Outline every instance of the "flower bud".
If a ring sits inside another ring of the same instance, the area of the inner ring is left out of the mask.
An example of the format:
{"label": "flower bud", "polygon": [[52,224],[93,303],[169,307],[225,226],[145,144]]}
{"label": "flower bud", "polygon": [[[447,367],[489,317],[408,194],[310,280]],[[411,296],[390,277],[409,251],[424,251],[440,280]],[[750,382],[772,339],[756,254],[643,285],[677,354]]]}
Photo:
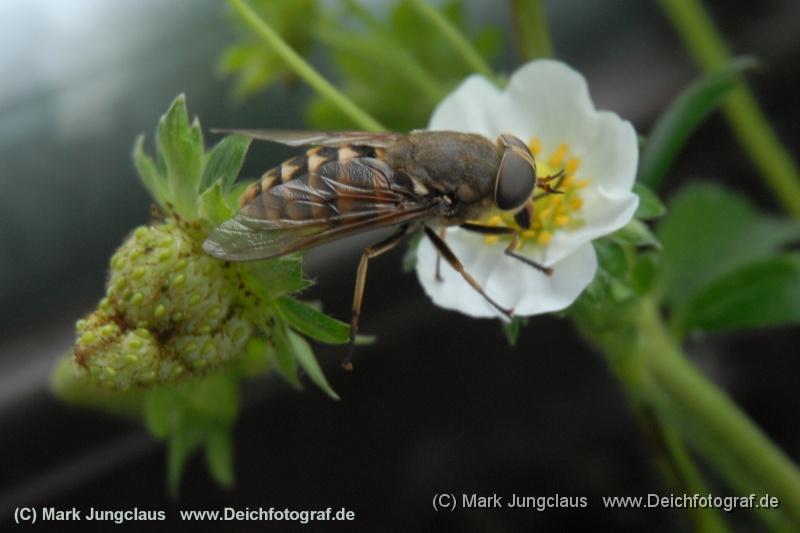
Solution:
{"label": "flower bud", "polygon": [[236,299],[237,293],[228,265],[206,256],[195,241],[176,223],[168,221],[157,225],[138,227],[112,257],[107,292],[98,309],[77,324],[77,338],[74,350],[76,364],[91,381],[110,388],[121,389],[175,381],[212,368],[231,360],[242,350],[250,336],[252,329]]}

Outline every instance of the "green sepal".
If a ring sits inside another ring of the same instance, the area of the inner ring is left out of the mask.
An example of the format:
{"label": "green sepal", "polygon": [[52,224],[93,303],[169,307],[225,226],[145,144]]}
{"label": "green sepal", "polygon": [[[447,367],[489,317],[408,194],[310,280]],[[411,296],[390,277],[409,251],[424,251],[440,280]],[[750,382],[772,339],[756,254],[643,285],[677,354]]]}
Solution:
{"label": "green sepal", "polygon": [[645,295],[655,291],[660,287],[661,275],[663,264],[663,260],[660,252],[653,250],[637,254],[630,275],[630,285],[637,294],[641,295]]}
{"label": "green sepal", "polygon": [[282,297],[278,299],[278,306],[285,318],[294,329],[318,341],[329,344],[344,344],[349,342],[350,326],[323,313],[309,305],[288,297]]}
{"label": "green sepal", "polygon": [[274,351],[270,353],[274,358],[274,363],[275,367],[284,379],[293,387],[297,389],[302,388],[298,374],[298,365],[294,353],[294,346],[289,342],[288,331],[285,326],[276,324],[272,329],[272,338],[274,342]]}
{"label": "green sepal", "polygon": [[631,245],[637,247],[652,247],[657,249],[661,249],[661,243],[646,224],[639,220],[634,218],[622,228],[610,235],[610,239],[619,244],[626,245]]}
{"label": "green sepal", "polygon": [[252,139],[239,135],[228,135],[216,144],[205,156],[205,163],[199,191],[203,191],[220,180],[223,194],[229,192],[240,171]]}
{"label": "green sepal", "polygon": [[196,118],[190,126],[185,100],[185,96],[181,94],[174,101],[167,112],[159,121],[156,136],[157,158],[165,171],[170,199],[180,213],[189,218],[194,218],[196,197],[200,190],[200,183],[204,162],[204,151],[203,138],[199,122]]}
{"label": "green sepal", "polygon": [[402,271],[405,273],[409,273],[415,271],[417,260],[417,251],[422,238],[422,232],[416,232],[407,242],[407,246],[402,259]]}
{"label": "green sepal", "polygon": [[293,351],[294,357],[315,384],[329,396],[335,400],[339,400],[339,397],[329,384],[314,354],[312,349],[306,340],[295,332],[288,330],[288,339]]}
{"label": "green sepal", "polygon": [[647,186],[640,182],[636,182],[633,187],[633,191],[639,198],[639,204],[634,214],[634,217],[641,220],[651,220],[663,216],[666,212],[666,208],[656,194]]}
{"label": "green sepal", "polygon": [[174,499],[178,496],[181,477],[190,456],[195,451],[199,448],[202,443],[202,433],[201,428],[187,417],[181,419],[180,424],[176,431],[169,437],[167,443],[168,447],[167,462],[167,484],[170,496]]}
{"label": "green sepal", "polygon": [[223,179],[221,178],[201,193],[197,200],[197,210],[200,218],[210,223],[212,227],[220,224],[235,215],[236,211],[229,203],[228,199],[224,193],[224,186]]}
{"label": "green sepal", "polygon": [[271,302],[281,296],[298,292],[310,286],[312,282],[304,277],[300,256],[293,255],[267,260],[247,263],[239,265],[239,270],[246,287],[256,294],[266,302]]}
{"label": "green sepal", "polygon": [[508,322],[501,322],[502,328],[508,342],[511,347],[516,346],[522,327],[526,326],[528,322],[528,317],[519,317],[515,316]]}
{"label": "green sepal", "polygon": [[219,425],[212,428],[208,433],[205,445],[205,456],[207,467],[212,476],[218,484],[226,488],[232,487],[234,483],[234,458],[232,437],[230,427],[225,425]]}
{"label": "green sepal", "polygon": [[168,185],[163,175],[152,158],[145,153],[144,148],[145,134],[140,134],[136,139],[132,155],[134,164],[141,181],[152,197],[163,210],[169,197]]}

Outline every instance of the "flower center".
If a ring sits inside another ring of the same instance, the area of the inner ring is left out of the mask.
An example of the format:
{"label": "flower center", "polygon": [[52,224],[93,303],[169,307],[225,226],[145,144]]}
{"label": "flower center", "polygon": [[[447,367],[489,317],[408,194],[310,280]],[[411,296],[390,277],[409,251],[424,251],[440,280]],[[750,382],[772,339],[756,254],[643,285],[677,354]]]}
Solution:
{"label": "flower center", "polygon": [[[576,175],[580,166],[580,159],[570,154],[570,146],[562,142],[547,158],[542,155],[541,140],[535,136],[528,144],[536,160],[537,172],[540,182],[532,197],[533,205],[533,215],[530,229],[522,229],[515,221],[512,213],[504,212],[493,212],[481,218],[478,222],[486,225],[511,227],[517,230],[519,248],[529,244],[536,246],[547,246],[556,231],[573,230],[583,225],[584,221],[580,216],[583,201],[580,191],[588,185],[588,179],[577,179]],[[492,235],[484,237],[486,244],[494,244],[502,238],[507,240],[511,238]],[[541,185],[548,185],[560,193],[552,193],[541,189]],[[563,170],[562,178],[553,177]],[[554,178],[541,183],[549,177]]]}

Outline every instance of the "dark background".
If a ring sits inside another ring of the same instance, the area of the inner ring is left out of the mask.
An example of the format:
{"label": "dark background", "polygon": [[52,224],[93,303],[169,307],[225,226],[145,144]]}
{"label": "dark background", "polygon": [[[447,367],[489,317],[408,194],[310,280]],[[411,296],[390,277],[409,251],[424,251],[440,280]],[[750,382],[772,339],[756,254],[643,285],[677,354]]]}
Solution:
{"label": "dark background", "polygon": [[[401,249],[371,264],[362,329],[380,336],[376,345],[358,350],[355,373],[348,375],[337,369],[343,350],[322,347],[318,352],[342,401],[333,403],[313,387],[299,394],[275,377],[250,382],[236,436],[237,486],[229,492],[214,486],[199,456],[189,463],[177,504],[167,498],[164,479],[165,450],[141,426],[59,404],[48,391],[51,367],[72,343],[74,321],[93,308],[103,291],[107,259],[131,228],[148,220],[148,198],[137,180],[129,156],[134,136],[145,130],[150,138],[157,119],[178,92],[186,92],[191,113],[201,116],[204,126],[302,127],[300,110],[308,90],[279,87],[238,106],[228,98],[229,86],[214,69],[217,56],[232,38],[224,4],[215,2],[43,1],[0,3],[0,342],[0,518],[7,525],[16,505],[167,509],[169,528],[212,526],[179,523],[174,509],[221,509],[225,506],[307,509],[348,507],[358,518],[348,529],[391,531],[445,530],[494,531],[594,529],[670,531],[691,529],[682,511],[606,511],[599,496],[668,493],[619,387],[600,358],[566,322],[548,316],[532,319],[516,349],[509,348],[496,321],[476,320],[437,308],[426,299],[414,276],[400,273]],[[586,74],[597,107],[615,110],[644,133],[670,98],[697,74],[657,6],[650,1],[547,2],[558,56]],[[797,423],[798,328],[694,339],[688,347],[696,360],[795,459],[800,449],[800,427]],[[796,156],[800,132],[800,78],[800,9],[795,1],[709,2],[734,51],[758,56],[766,66],[751,82],[783,141]],[[714,116],[696,132],[671,173],[666,196],[687,179],[712,178],[738,189],[763,209],[779,212],[721,118]],[[310,254],[306,269],[319,283],[307,293],[337,317],[347,317],[360,246],[358,239],[325,247]],[[434,512],[430,502],[436,492],[588,496],[589,508],[583,510]],[[252,147],[243,175],[254,177],[286,155],[262,144]],[[470,17],[508,26],[508,13],[487,2],[471,2]],[[286,530],[290,524],[227,523],[225,530]],[[727,515],[738,531],[759,530],[746,512]],[[510,71],[518,60],[509,48],[496,65]],[[725,493],[712,477],[714,493]],[[336,526],[316,523],[314,530]]]}

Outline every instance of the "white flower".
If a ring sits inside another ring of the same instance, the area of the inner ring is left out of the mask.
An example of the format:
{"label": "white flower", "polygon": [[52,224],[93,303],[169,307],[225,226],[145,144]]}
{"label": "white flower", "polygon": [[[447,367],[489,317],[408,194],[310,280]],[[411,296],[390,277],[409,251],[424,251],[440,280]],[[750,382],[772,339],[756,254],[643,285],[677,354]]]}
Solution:
{"label": "white flower", "polygon": [[[594,109],[584,76],[559,61],[541,60],[529,63],[514,72],[505,90],[500,90],[479,75],[471,76],[441,102],[431,118],[429,129],[480,133],[494,140],[500,133],[510,133],[527,142],[536,159],[538,176],[554,175],[563,168],[567,176],[558,188],[566,193],[546,195],[534,202],[534,224],[530,230],[518,229],[519,253],[553,269],[555,274],[548,276],[503,253],[509,242],[497,237],[481,235],[458,228],[447,228],[446,242],[468,271],[500,305],[513,309],[515,316],[525,316],[561,310],[570,305],[594,277],[598,265],[591,240],[616,231],[630,221],[638,204],[638,198],[632,191],[637,166],[638,150],[636,135],[632,125],[612,113]],[[426,292],[437,305],[477,317],[493,317],[502,315],[473,289],[444,260],[440,264],[441,282],[435,276],[437,253],[428,239],[423,239],[418,250],[417,274]],[[511,216],[498,211],[480,219],[482,224],[516,226]]]}

